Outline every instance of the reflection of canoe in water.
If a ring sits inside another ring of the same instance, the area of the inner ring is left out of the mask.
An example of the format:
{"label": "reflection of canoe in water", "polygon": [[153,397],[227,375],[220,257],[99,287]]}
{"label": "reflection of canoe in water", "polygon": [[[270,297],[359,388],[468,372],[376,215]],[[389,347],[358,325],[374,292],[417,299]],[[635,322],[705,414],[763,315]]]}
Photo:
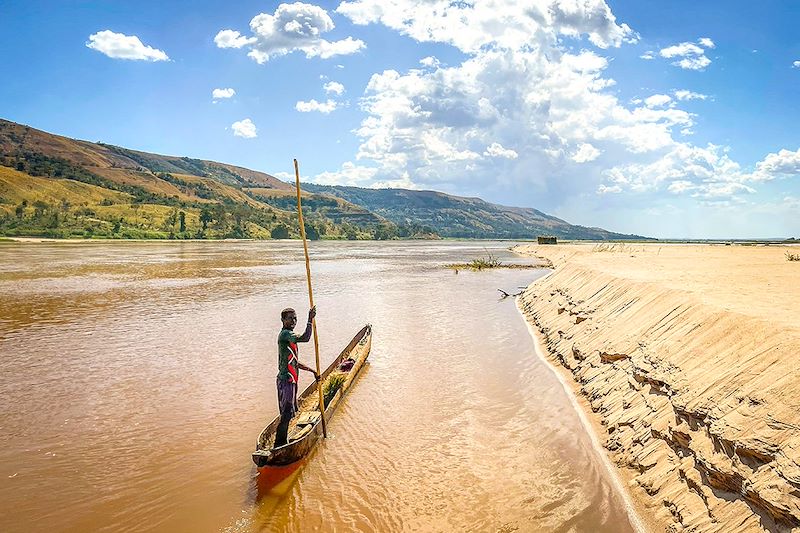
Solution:
{"label": "reflection of canoe in water", "polygon": [[[288,444],[272,449],[280,416],[276,417],[262,432],[257,441],[256,450],[252,455],[254,463],[260,467],[270,465],[288,465],[306,456],[316,443],[322,432],[322,425],[320,419],[317,384],[316,381],[306,388],[298,398],[299,411],[290,423]],[[327,391],[325,384],[340,382],[340,386],[331,399],[326,398],[325,415],[326,422],[331,418],[342,398],[348,392],[369,354],[371,346],[371,326],[367,325],[359,331],[346,347],[321,375],[320,383],[323,383],[323,392]]]}

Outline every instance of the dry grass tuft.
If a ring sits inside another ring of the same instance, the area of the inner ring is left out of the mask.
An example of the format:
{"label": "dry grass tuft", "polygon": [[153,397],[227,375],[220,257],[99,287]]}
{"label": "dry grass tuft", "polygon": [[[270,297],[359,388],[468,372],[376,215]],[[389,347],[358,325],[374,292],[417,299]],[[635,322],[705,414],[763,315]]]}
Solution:
{"label": "dry grass tuft", "polygon": [[635,251],[634,247],[628,244],[624,243],[602,243],[596,245],[592,248],[592,252],[606,252],[629,253]]}

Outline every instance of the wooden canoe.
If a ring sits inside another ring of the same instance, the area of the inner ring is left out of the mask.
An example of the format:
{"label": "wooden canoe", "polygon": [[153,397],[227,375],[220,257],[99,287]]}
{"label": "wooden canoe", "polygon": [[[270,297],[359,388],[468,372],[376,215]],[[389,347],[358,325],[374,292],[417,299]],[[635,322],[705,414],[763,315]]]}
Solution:
{"label": "wooden canoe", "polygon": [[[319,414],[319,404],[316,381],[309,385],[298,398],[299,411],[290,423],[288,444],[272,449],[280,416],[276,417],[262,432],[258,438],[255,451],[252,455],[253,461],[258,467],[287,465],[295,462],[306,456],[316,443],[322,433],[322,426]],[[324,384],[335,374],[344,374],[344,383],[325,407],[325,421],[329,421],[342,399],[352,385],[370,353],[372,332],[370,325],[365,325],[355,336],[341,353],[325,370],[321,375],[320,383]],[[352,367],[347,371],[340,370],[340,365],[348,359],[353,359]]]}

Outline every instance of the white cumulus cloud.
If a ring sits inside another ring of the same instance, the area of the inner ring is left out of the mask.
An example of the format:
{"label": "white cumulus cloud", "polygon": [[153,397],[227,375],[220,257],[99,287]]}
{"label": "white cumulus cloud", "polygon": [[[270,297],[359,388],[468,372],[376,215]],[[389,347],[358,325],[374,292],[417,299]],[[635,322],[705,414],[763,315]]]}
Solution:
{"label": "white cumulus cloud", "polygon": [[377,178],[378,169],[373,167],[369,167],[358,165],[350,161],[343,163],[340,169],[336,171],[325,171],[310,178],[311,182],[323,185],[334,185],[355,186],[369,188],[391,188],[418,189],[417,185],[411,180],[408,172],[404,173],[395,179],[382,180]]}
{"label": "white cumulus cloud", "polygon": [[793,62],[793,67],[796,68],[800,68],[800,60],[798,60]]}
{"label": "white cumulus cloud", "polygon": [[677,59],[672,64],[681,68],[689,70],[704,70],[707,66],[711,64],[711,60],[705,55],[706,48],[714,48],[715,44],[710,38],[705,37],[698,40],[699,45],[689,42],[684,42],[667,47],[660,50],[659,55],[664,58],[673,59]]}
{"label": "white cumulus cloud", "polygon": [[375,188],[387,188],[418,189],[417,185],[411,180],[410,175],[406,172],[396,179],[377,181],[371,184],[370,187]]}
{"label": "white cumulus cloud", "polygon": [[683,69],[690,70],[704,70],[707,66],[711,64],[711,60],[707,57],[703,55],[704,56],[682,58],[673,64]]}
{"label": "white cumulus cloud", "polygon": [[255,124],[248,118],[235,122],[230,126],[235,136],[246,138],[253,138],[257,137],[257,129]]}
{"label": "white cumulus cloud", "polygon": [[578,163],[584,163],[594,161],[602,153],[596,148],[588,143],[581,143],[578,147],[577,152],[572,156],[572,160]]}
{"label": "white cumulus cloud", "polygon": [[729,158],[724,147],[709,144],[705,147],[698,147],[683,143],[674,143],[671,149],[660,157],[645,163],[633,163],[616,166],[603,172],[607,182],[624,185],[625,188],[635,192],[657,191],[663,189],[673,193],[689,191],[729,190],[733,193],[743,189],[724,188],[723,184],[747,181],[747,176],[742,171],[739,164]]}
{"label": "white cumulus cloud", "polygon": [[324,114],[328,114],[335,110],[339,107],[339,103],[333,100],[329,99],[325,102],[319,102],[314,99],[307,101],[298,101],[295,106],[295,109],[300,112],[318,112]]}
{"label": "white cumulus cloud", "polygon": [[318,174],[311,178],[312,182],[324,185],[339,185],[369,187],[373,186],[373,180],[375,177],[378,169],[373,167],[359,166],[350,161],[343,163],[340,169],[336,171],[328,171]]}
{"label": "white cumulus cloud", "polygon": [[704,54],[705,50],[698,45],[688,42],[685,42],[667,47],[660,50],[660,55],[665,58],[683,57],[693,55],[698,56]]}
{"label": "white cumulus cloud", "polygon": [[[729,157],[726,147],[714,145],[696,146],[685,140],[695,123],[695,115],[680,108],[684,101],[703,99],[699,93],[675,91],[629,102],[621,101],[608,74],[609,59],[603,55],[602,48],[621,46],[636,39],[636,32],[617,20],[604,0],[544,0],[523,5],[511,0],[487,2],[439,2],[423,0],[344,0],[336,11],[357,24],[380,24],[418,41],[456,46],[464,57],[445,66],[432,57],[424,58],[416,68],[378,71],[372,75],[358,104],[365,115],[355,132],[359,140],[358,150],[346,168],[318,175],[317,181],[373,186],[377,183],[471,195],[493,182],[494,200],[537,204],[551,208],[596,195],[639,195],[650,199],[670,193],[700,202],[712,197],[725,201],[750,192],[752,179]],[[676,61],[703,55],[712,43],[703,38],[695,43],[682,43],[657,54]],[[312,101],[297,105],[315,111],[324,104]]]}
{"label": "white cumulus cloud", "polygon": [[793,151],[783,149],[776,153],[770,153],[761,161],[756,164],[756,170],[751,176],[754,181],[769,181],[778,178],[785,178],[789,177],[800,176],[800,149]]}
{"label": "white cumulus cloud", "polygon": [[248,37],[235,30],[222,30],[215,36],[215,42],[219,48],[249,48],[248,56],[261,65],[271,58],[288,54],[297,51],[305,53],[307,58],[318,57],[325,59],[338,55],[352,54],[364,48],[364,42],[350,37],[337,41],[324,40],[321,35],[334,29],[334,24],[327,11],[315,5],[296,2],[291,4],[284,3],[279,5],[273,14],[261,13],[255,16],[250,22],[250,29],[253,35]]}
{"label": "white cumulus cloud", "polygon": [[493,157],[499,157],[511,159],[515,159],[518,157],[518,153],[512,149],[508,149],[503,147],[500,143],[494,142],[486,148],[486,150],[483,154],[484,156]]}
{"label": "white cumulus cloud", "polygon": [[232,48],[236,49],[241,48],[246,45],[254,43],[257,39],[254,37],[246,37],[240,34],[240,32],[232,30],[221,30],[215,37],[214,41],[218,48]]}
{"label": "white cumulus cloud", "polygon": [[153,61],[167,61],[170,59],[164,51],[143,44],[137,36],[130,36],[120,33],[116,33],[109,30],[103,30],[89,36],[89,41],[85,44],[89,48],[98,51],[109,57],[117,59]]}
{"label": "white cumulus cloud", "polygon": [[668,192],[675,194],[680,194],[691,191],[697,187],[690,181],[684,180],[677,180],[672,182],[671,182],[667,188]]}
{"label": "white cumulus cloud", "polygon": [[707,37],[703,37],[705,38],[700,38],[698,41],[701,45],[702,46],[706,48],[715,48],[715,44],[712,39],[711,39]]}
{"label": "white cumulus cloud", "polygon": [[651,108],[658,107],[666,106],[672,102],[672,98],[670,96],[663,94],[656,94],[644,99],[644,103],[646,106]]}
{"label": "white cumulus cloud", "polygon": [[[450,6],[459,17],[426,19],[419,14],[426,6],[408,1],[397,13],[413,14],[403,19],[385,19],[401,31],[418,36],[422,40],[434,40],[432,35],[470,50],[471,42],[464,34],[475,18],[489,25],[479,42],[489,45],[468,53],[468,58],[460,65],[445,68],[432,60],[426,62],[427,70],[412,69],[405,73],[389,70],[372,75],[360,105],[368,115],[356,132],[362,140],[357,157],[360,162],[372,161],[380,167],[380,175],[399,178],[407,171],[421,188],[435,188],[444,184],[473,191],[486,175],[502,175],[504,180],[520,184],[532,179],[534,186],[562,192],[581,189],[582,183],[556,178],[574,172],[598,183],[604,179],[597,161],[601,153],[609,153],[610,160],[657,159],[676,142],[672,136],[672,127],[688,128],[694,123],[691,115],[675,107],[661,108],[673,102],[668,94],[649,99],[650,107],[626,108],[612,95],[603,91],[615,82],[602,76],[609,60],[589,50],[573,54],[559,48],[560,31],[541,22],[534,37],[542,40],[541,48],[530,48],[530,34],[520,41],[501,24],[488,24],[504,14],[521,16],[519,5],[502,3],[486,12],[481,4]],[[501,147],[487,148],[498,142],[494,139],[513,140],[516,158],[497,158]],[[377,15],[367,9],[355,21],[383,20],[389,14]],[[605,192],[629,190],[623,183],[605,185]],[[574,19],[572,27],[596,28],[595,23]],[[484,28],[475,22],[475,32]]]}
{"label": "white cumulus cloud", "polygon": [[681,101],[692,100],[705,100],[709,97],[707,95],[686,90],[675,90],[674,94],[677,99]]}
{"label": "white cumulus cloud", "polygon": [[436,57],[432,56],[428,56],[423,58],[418,62],[423,66],[428,67],[438,67],[440,64],[439,60]]}
{"label": "white cumulus cloud", "polygon": [[[392,69],[373,75],[360,105],[368,115],[356,132],[362,141],[356,158],[361,161],[372,161],[380,166],[382,176],[399,176],[408,171],[420,188],[435,188],[445,184],[473,191],[485,176],[501,174],[506,180],[521,183],[531,179],[543,188],[548,175],[555,181],[546,188],[555,191],[582,187],[576,181],[559,181],[555,176],[572,171],[600,179],[599,172],[592,164],[601,153],[608,152],[616,159],[630,159],[632,153],[645,154],[658,151],[675,143],[671,135],[672,126],[689,127],[693,122],[691,115],[679,109],[626,108],[612,95],[603,91],[612,84],[601,76],[608,63],[606,59],[588,51],[573,54],[562,52],[552,59],[540,50],[486,49],[474,53],[461,65],[427,70],[411,69],[405,75]],[[516,158],[492,158],[498,149],[488,149],[497,139],[513,140]],[[580,170],[570,167],[581,164]]]}
{"label": "white cumulus cloud", "polygon": [[346,16],[355,24],[381,23],[421,42],[438,42],[449,43],[466,52],[476,52],[490,41],[501,47],[518,48],[544,42],[553,42],[559,34],[576,38],[585,34],[591,43],[603,49],[639,39],[636,33],[626,24],[618,24],[614,15],[604,0],[545,0],[522,6],[513,0],[499,0],[491,2],[449,2],[422,0],[353,0],[342,2],[336,11]]}
{"label": "white cumulus cloud", "polygon": [[236,94],[235,90],[232,88],[215,88],[212,92],[212,98],[215,100],[224,99],[228,99],[232,97]]}
{"label": "white cumulus cloud", "polygon": [[323,88],[327,94],[331,94],[342,95],[345,90],[343,84],[333,81],[324,84]]}

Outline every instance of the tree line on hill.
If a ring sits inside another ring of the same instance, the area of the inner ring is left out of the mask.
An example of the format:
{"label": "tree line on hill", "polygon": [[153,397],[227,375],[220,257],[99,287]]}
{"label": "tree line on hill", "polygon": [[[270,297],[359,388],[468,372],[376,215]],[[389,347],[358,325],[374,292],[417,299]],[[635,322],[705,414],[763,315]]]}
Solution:
{"label": "tree line on hill", "polygon": [[[296,221],[240,205],[211,204],[198,209],[171,207],[164,211],[154,211],[151,206],[136,202],[120,207],[104,199],[98,206],[74,205],[65,199],[55,204],[39,200],[29,202],[23,199],[12,211],[0,213],[0,236],[37,236],[53,238],[183,239],[286,239],[299,237]],[[383,240],[399,238],[411,238],[430,229],[421,227],[386,225],[361,227],[345,221],[337,224],[315,217],[310,210],[307,214],[310,220],[305,222],[306,237],[310,239]],[[125,209],[126,215],[118,214],[121,207]],[[105,207],[117,209],[103,212]]]}

